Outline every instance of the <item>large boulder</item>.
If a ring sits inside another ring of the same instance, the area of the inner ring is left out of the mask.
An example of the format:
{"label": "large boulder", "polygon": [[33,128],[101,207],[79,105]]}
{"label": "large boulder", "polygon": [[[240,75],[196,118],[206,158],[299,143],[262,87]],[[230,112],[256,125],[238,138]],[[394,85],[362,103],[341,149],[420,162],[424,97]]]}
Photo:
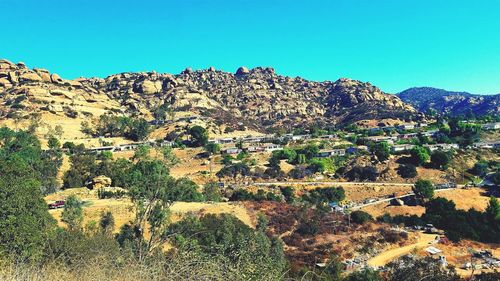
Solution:
{"label": "large boulder", "polygon": [[21,81],[42,81],[42,79],[37,73],[33,72],[26,72],[22,74],[19,77]]}
{"label": "large boulder", "polygon": [[33,70],[41,77],[42,81],[47,82],[52,82],[50,74],[48,70],[39,68],[34,68]]}
{"label": "large boulder", "polygon": [[250,73],[249,69],[243,66],[241,66],[241,68],[240,66],[236,72],[236,75],[240,76],[241,75],[245,75]]}
{"label": "large boulder", "polygon": [[141,84],[139,88],[139,90],[141,93],[150,95],[151,94],[155,94],[161,91],[162,87],[162,85],[160,81],[156,81],[144,80]]}
{"label": "large boulder", "polygon": [[63,82],[63,79],[57,74],[53,73],[50,78],[51,78],[52,83],[54,83],[58,84]]}
{"label": "large boulder", "polygon": [[98,176],[93,178],[90,186],[88,186],[92,189],[97,189],[111,186],[112,182],[111,178],[108,177],[103,175]]}

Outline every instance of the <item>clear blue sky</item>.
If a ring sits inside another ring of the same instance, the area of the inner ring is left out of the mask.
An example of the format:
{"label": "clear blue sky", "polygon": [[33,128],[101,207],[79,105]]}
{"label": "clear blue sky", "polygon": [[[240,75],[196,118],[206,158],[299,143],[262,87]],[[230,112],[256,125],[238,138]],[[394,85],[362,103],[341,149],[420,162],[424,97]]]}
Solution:
{"label": "clear blue sky", "polygon": [[85,76],[104,77],[117,72],[154,70],[161,72],[177,73],[188,66],[197,69],[211,66],[233,72],[240,66],[272,66],[280,74],[316,80],[334,80],[344,77],[368,81],[388,92],[394,93],[413,86],[432,86],[454,90],[463,90],[475,93],[500,93],[500,1],[496,0],[323,0],[280,1],[276,0],[226,0],[130,1],[84,0],[78,1],[0,0],[0,25],[2,29],[0,37],[0,56],[16,62],[23,61],[30,67],[43,67],[66,78]]}

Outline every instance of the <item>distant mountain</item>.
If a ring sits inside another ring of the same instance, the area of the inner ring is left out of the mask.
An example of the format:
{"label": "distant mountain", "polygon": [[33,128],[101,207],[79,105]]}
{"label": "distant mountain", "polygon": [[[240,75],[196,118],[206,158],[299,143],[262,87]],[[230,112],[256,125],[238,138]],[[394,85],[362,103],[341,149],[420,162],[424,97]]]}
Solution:
{"label": "distant mountain", "polygon": [[433,109],[440,113],[455,115],[466,114],[472,113],[478,116],[489,114],[500,114],[500,94],[494,95],[477,95],[466,92],[455,92],[429,87],[416,87],[408,89],[397,94],[398,97],[405,102],[411,104],[418,110],[422,112],[428,112],[429,109]]}

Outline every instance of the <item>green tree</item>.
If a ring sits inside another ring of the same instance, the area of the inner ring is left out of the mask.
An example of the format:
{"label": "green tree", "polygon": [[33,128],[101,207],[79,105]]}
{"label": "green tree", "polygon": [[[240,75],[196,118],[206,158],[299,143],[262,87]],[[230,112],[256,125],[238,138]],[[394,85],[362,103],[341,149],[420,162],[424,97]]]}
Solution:
{"label": "green tree", "polygon": [[379,161],[384,161],[388,159],[390,155],[390,148],[387,142],[379,142],[372,145],[371,144],[370,152],[371,150],[372,154],[376,156]]}
{"label": "green tree", "polygon": [[61,144],[58,139],[53,136],[50,136],[48,140],[48,145],[49,149],[59,149],[61,146]]}
{"label": "green tree", "polygon": [[108,235],[108,236],[112,234],[113,231],[115,226],[115,222],[114,217],[111,211],[106,211],[101,214],[101,217],[99,223],[100,229],[103,234]]}
{"label": "green tree", "polygon": [[413,178],[417,176],[417,171],[415,166],[411,164],[401,164],[398,168],[397,173],[403,178]]}
{"label": "green tree", "polygon": [[70,195],[65,202],[64,209],[61,215],[61,221],[65,223],[70,231],[77,231],[82,229],[83,215],[83,207],[82,209],[83,204],[81,200],[74,195]]}
{"label": "green tree", "polygon": [[416,197],[420,199],[431,199],[434,195],[434,187],[431,181],[427,180],[420,179],[414,184],[413,191],[414,192]]}
{"label": "green tree", "polygon": [[382,277],[380,276],[378,272],[374,270],[369,268],[364,269],[351,273],[343,280],[348,281],[383,281]]}
{"label": "green tree", "polygon": [[425,148],[420,146],[416,146],[410,150],[411,158],[412,162],[417,165],[422,165],[429,161],[430,157],[428,149]]}
{"label": "green tree", "polygon": [[359,224],[363,224],[369,221],[373,221],[373,217],[369,214],[363,211],[359,211],[353,211],[351,214],[351,219],[353,222],[354,223]]}
{"label": "green tree", "polygon": [[220,153],[221,148],[219,144],[211,142],[205,145],[205,147],[204,147],[207,152],[213,155],[214,154]]}
{"label": "green tree", "polygon": [[126,137],[134,141],[140,141],[146,139],[150,132],[150,126],[148,122],[144,119],[142,118],[138,118],[140,119],[132,119],[130,123],[129,127],[126,133],[125,132],[125,137]]}
{"label": "green tree", "polygon": [[215,182],[210,182],[204,185],[203,194],[205,198],[205,200],[210,201],[217,202],[221,201],[222,196],[221,191],[217,183]]}
{"label": "green tree", "polygon": [[451,160],[451,156],[450,153],[441,150],[437,150],[437,151],[432,152],[431,157],[431,162],[433,166],[439,169],[446,169]]}
{"label": "green tree", "polygon": [[207,214],[200,218],[192,217],[188,217],[181,221],[170,225],[167,233],[172,236],[172,243],[179,251],[197,252],[215,258],[223,258],[230,264],[238,264],[238,275],[250,280],[277,280],[281,278],[286,267],[286,261],[284,255],[281,241],[276,238],[270,239],[264,232],[265,227],[261,224],[260,227],[254,230],[235,217],[227,214],[216,215],[212,214]]}
{"label": "green tree", "polygon": [[200,126],[196,125],[198,126],[194,126],[189,129],[189,133],[191,137],[191,145],[195,147],[199,147],[204,146],[208,143],[208,131],[204,128]]}
{"label": "green tree", "polygon": [[30,167],[18,159],[13,159],[6,161],[0,161],[0,206],[0,252],[10,256],[14,259],[21,262],[26,261],[36,261],[41,259],[42,257],[48,232],[55,226],[55,221],[48,212],[47,205],[44,200],[40,188],[40,182],[34,178]]}
{"label": "green tree", "polygon": [[485,212],[487,217],[491,219],[492,220],[496,220],[500,219],[500,205],[496,197],[491,196],[487,207]]}

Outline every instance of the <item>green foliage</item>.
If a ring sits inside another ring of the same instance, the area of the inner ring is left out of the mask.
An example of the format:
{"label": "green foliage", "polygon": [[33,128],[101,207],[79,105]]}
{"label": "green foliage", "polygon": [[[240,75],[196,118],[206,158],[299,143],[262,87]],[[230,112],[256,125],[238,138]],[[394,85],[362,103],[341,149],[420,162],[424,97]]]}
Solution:
{"label": "green foliage", "polygon": [[417,176],[417,171],[415,166],[411,164],[401,164],[398,168],[397,173],[403,178],[413,178]]}
{"label": "green foliage", "polygon": [[379,175],[375,167],[371,166],[354,166],[346,173],[346,177],[351,181],[375,181]]}
{"label": "green foliage", "polygon": [[113,212],[107,211],[102,213],[100,218],[99,225],[101,232],[106,235],[111,235],[114,229],[115,225],[114,217],[112,213]]}
{"label": "green foliage", "polygon": [[384,161],[388,159],[390,155],[390,148],[387,142],[377,142],[379,143],[374,143],[370,145],[370,150],[372,154],[376,156],[379,161]]}
{"label": "green foliage", "polygon": [[250,169],[246,164],[242,163],[236,163],[224,167],[219,171],[215,175],[220,178],[227,177],[231,177],[235,178],[238,176],[249,176],[250,174]]}
{"label": "green foliage", "polygon": [[497,199],[498,198],[496,198],[492,196],[489,201],[485,214],[491,221],[499,220],[500,218],[500,205]]}
{"label": "green foliage", "polygon": [[208,143],[208,131],[204,128],[200,126],[194,126],[189,129],[189,133],[191,137],[191,145],[195,147],[199,147],[204,146]]}
{"label": "green foliage", "polygon": [[416,146],[410,150],[410,152],[412,163],[413,163],[418,166],[422,165],[429,161],[430,157],[428,149],[420,146]]}
{"label": "green foliage", "polygon": [[46,237],[46,232],[56,225],[47,209],[47,205],[43,199],[40,189],[40,182],[33,178],[26,166],[18,162],[0,162],[0,206],[0,252],[7,254],[17,261],[29,261],[41,259],[45,245]]}
{"label": "green foliage", "polygon": [[219,153],[221,149],[220,145],[212,142],[208,143],[204,147],[206,151],[211,154],[215,154]]}
{"label": "green foliage", "polygon": [[431,162],[433,166],[439,169],[446,169],[448,166],[452,158],[450,154],[450,153],[441,150],[437,150],[431,153]]}
{"label": "green foliage", "polygon": [[97,196],[99,199],[116,198],[121,198],[125,196],[128,193],[122,190],[111,191],[111,190],[98,189],[97,192]]}
{"label": "green foliage", "polygon": [[416,259],[410,256],[405,256],[395,261],[394,261],[387,265],[387,281],[420,281],[424,280],[441,281],[459,281],[460,279],[456,272],[447,268],[444,268],[437,262],[433,258],[429,257],[422,259]]}
{"label": "green foliage", "polygon": [[61,215],[61,221],[65,223],[70,231],[74,231],[81,230],[82,226],[83,218],[83,210],[82,205],[83,205],[82,201],[78,199],[75,195],[70,195],[65,202],[64,209]]}
{"label": "green foliage", "polygon": [[88,123],[84,129],[84,124],[82,124],[82,128],[88,133],[92,133],[92,135],[97,136],[124,137],[134,141],[138,141],[143,140],[149,135],[150,129],[149,123],[145,119],[141,118],[134,118],[123,116],[117,116],[105,114],[100,116],[95,132],[91,131],[88,127]]}
{"label": "green foliage", "polygon": [[369,268],[366,268],[359,271],[356,271],[348,275],[344,280],[347,281],[383,281],[382,277],[380,275],[377,271],[374,270]]}
{"label": "green foliage", "polygon": [[327,187],[325,188],[317,188],[307,193],[302,196],[302,200],[318,206],[323,206],[331,202],[337,202],[341,201],[345,199],[345,190],[341,187]]}
{"label": "green foliage", "polygon": [[284,196],[287,203],[293,203],[295,200],[295,196],[293,188],[289,186],[285,186],[287,187],[280,187],[280,190],[283,196]]}
{"label": "green foliage", "polygon": [[373,221],[373,217],[369,214],[363,211],[361,211],[357,210],[359,211],[354,211],[350,214],[352,222],[358,224],[363,224],[369,221]]}
{"label": "green foliage", "polygon": [[50,136],[48,140],[48,145],[49,149],[59,149],[61,146],[61,144],[59,140],[53,136]]}
{"label": "green foliage", "polygon": [[[238,271],[239,275],[251,280],[258,280],[263,272],[277,272],[276,276],[280,276],[285,269],[286,263],[282,247],[282,242],[275,238],[270,238],[260,229],[254,230],[233,216],[224,214],[220,215],[207,214],[200,218],[189,217],[177,223],[170,225],[167,232],[174,235],[173,244],[179,249],[192,252],[197,252],[208,255],[212,257],[225,257],[230,263],[237,263],[242,265]],[[251,266],[245,266],[251,260]]]}
{"label": "green foliage", "polygon": [[69,170],[64,174],[63,179],[63,187],[68,188],[83,187],[87,181],[98,175],[98,166],[96,163],[96,156],[93,154],[72,154],[70,158],[71,165]]}
{"label": "green foliage", "polygon": [[476,162],[471,171],[474,175],[481,177],[487,176],[486,175],[488,171],[488,163],[484,162]]}
{"label": "green foliage", "polygon": [[217,183],[215,182],[210,182],[206,184],[205,183],[203,191],[203,195],[206,201],[220,202],[222,197],[221,191]]}
{"label": "green foliage", "polygon": [[413,188],[413,192],[414,192],[416,197],[422,199],[431,199],[434,195],[434,187],[431,181],[427,180],[419,179],[415,184]]}
{"label": "green foliage", "polygon": [[50,149],[42,152],[40,143],[36,136],[24,131],[15,132],[5,127],[0,128],[0,162],[5,165],[14,165],[20,168],[26,168],[26,172],[31,174],[35,180],[39,181],[41,190],[43,194],[47,194],[55,192],[58,186],[56,178],[60,167],[62,163],[62,153],[57,149]]}

